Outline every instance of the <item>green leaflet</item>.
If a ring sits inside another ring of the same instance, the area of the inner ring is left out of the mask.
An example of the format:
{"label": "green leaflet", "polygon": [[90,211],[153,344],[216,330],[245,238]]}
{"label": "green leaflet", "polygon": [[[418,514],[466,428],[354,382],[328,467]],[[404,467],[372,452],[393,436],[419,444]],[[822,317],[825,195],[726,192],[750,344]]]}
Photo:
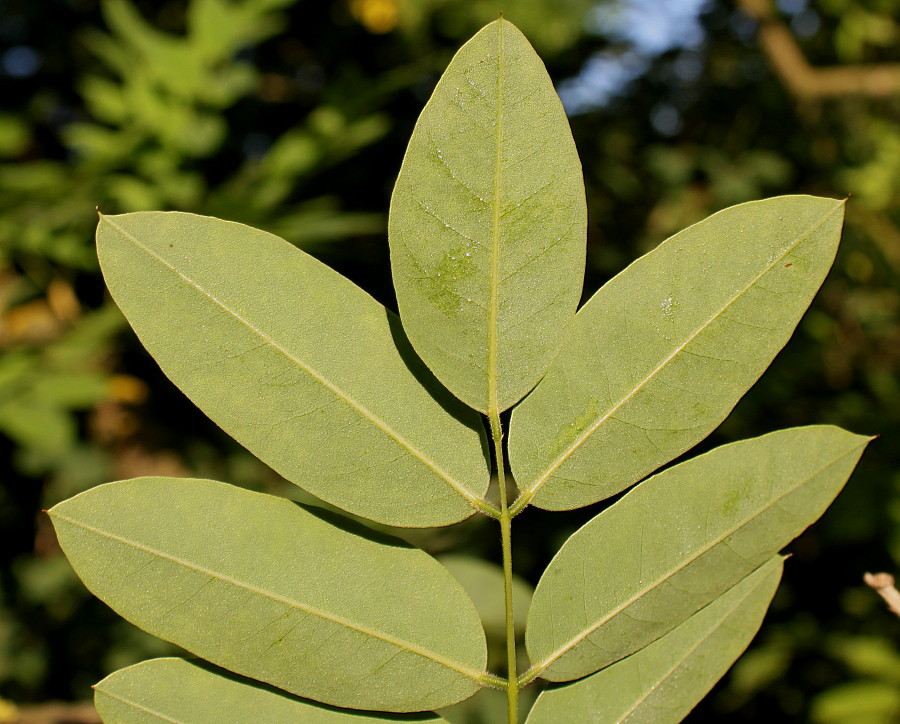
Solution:
{"label": "green leaflet", "polygon": [[532,498],[538,507],[554,510],[576,508],[610,497],[695,445],[717,427],[785,344],[831,266],[839,242],[844,202],[808,196],[787,196],[743,204],[724,210],[672,237],[607,283],[578,313],[566,345],[537,388],[512,414],[509,439],[510,464],[524,495],[517,509]]}
{"label": "green leaflet", "polygon": [[391,200],[389,231],[393,274],[403,326],[416,350],[433,372],[461,400],[483,412],[509,408],[533,387],[557,353],[581,295],[586,237],[586,209],[580,163],[563,109],[542,62],[518,29],[503,19],[490,23],[461,48],[444,73],[415,127]]}
{"label": "green leaflet", "polygon": [[527,719],[527,724],[606,724],[613,721],[622,724],[666,724],[680,722],[705,695],[745,649],[759,628],[782,575],[783,558],[775,557],[670,632],[638,652],[578,682],[542,692]]}
{"label": "green leaflet", "polygon": [[[397,719],[327,708],[229,675],[225,672],[217,673],[201,664],[176,658],[161,658],[147,661],[115,672],[94,686],[95,705],[103,721],[109,724],[156,724],[160,722],[177,722],[181,724],[249,724],[289,722],[293,724],[384,724]],[[441,718],[431,714],[401,720],[408,722],[444,722]]]}
{"label": "green leaflet", "polygon": [[183,213],[146,212],[101,217],[97,237],[101,265],[110,291],[142,341],[166,373],[217,424],[283,476],[326,501],[358,515],[391,525],[414,527],[446,525],[470,516],[480,504],[489,481],[481,420],[442,390],[409,348],[396,317],[345,278],[279,238],[239,224]]}
{"label": "green leaflet", "polygon": [[378,542],[344,531],[289,501],[206,480],[141,478],[99,486],[57,505],[50,511],[62,548],[86,586],[127,620],[220,666],[302,696],[338,706],[393,711],[426,711],[462,700],[479,689],[486,660],[485,636],[472,602],[451,575],[431,557],[398,541]]}
{"label": "green leaflet", "polygon": [[573,680],[607,666],[659,638],[710,602],[772,556],[819,517],[841,489],[870,439],[828,425],[790,429],[724,446],[669,469],[645,481],[570,537],[553,559],[536,589],[527,623],[526,642],[534,674],[555,681]]}

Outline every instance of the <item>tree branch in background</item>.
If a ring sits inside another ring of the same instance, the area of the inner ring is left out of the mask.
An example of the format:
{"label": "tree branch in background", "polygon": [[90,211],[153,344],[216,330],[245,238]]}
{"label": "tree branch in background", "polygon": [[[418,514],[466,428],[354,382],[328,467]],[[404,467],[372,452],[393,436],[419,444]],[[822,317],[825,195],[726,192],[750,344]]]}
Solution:
{"label": "tree branch in background", "polygon": [[739,7],[748,15],[759,23],[759,39],[763,50],[775,72],[792,93],[801,99],[816,99],[845,96],[862,96],[881,97],[900,93],[900,64],[894,63],[817,68],[810,65],[788,27],[778,16],[770,0],[737,0]]}
{"label": "tree branch in background", "polygon": [[67,703],[55,702],[41,705],[14,707],[9,711],[9,717],[0,718],[0,722],[11,722],[11,724],[101,724],[101,721],[93,705],[89,703]]}
{"label": "tree branch in background", "polygon": [[876,591],[885,601],[889,609],[898,616],[900,616],[900,593],[895,586],[895,580],[893,576],[887,573],[866,573],[864,576],[865,583]]}

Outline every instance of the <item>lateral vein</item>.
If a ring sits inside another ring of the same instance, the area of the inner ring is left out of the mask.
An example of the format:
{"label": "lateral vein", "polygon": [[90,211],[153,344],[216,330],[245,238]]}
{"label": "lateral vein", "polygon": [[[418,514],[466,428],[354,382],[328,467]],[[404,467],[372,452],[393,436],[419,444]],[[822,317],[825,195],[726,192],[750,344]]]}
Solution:
{"label": "lateral vein", "polygon": [[149,708],[136,702],[123,697],[95,686],[94,688],[109,697],[121,702],[138,710],[147,713],[164,721],[173,723],[174,724],[181,724],[179,720],[171,718],[159,712]]}

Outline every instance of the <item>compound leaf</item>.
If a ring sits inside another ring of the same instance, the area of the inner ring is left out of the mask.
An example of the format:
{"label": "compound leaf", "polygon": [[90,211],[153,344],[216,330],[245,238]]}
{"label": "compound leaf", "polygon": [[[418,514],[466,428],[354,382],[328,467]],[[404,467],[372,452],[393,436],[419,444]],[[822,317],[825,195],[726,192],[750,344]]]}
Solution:
{"label": "compound leaf", "polygon": [[139,478],[99,486],[61,503],[50,511],[62,548],[87,587],[128,621],[217,665],[299,695],[338,706],[393,711],[425,711],[457,702],[477,692],[486,662],[486,641],[478,615],[459,583],[433,558],[396,540],[378,541],[348,532],[289,501],[202,479]]}
{"label": "compound leaf", "polygon": [[[95,705],[103,721],[109,724],[155,724],[159,722],[189,722],[193,724],[257,724],[261,722],[291,722],[295,724],[383,724],[398,720],[376,715],[333,709],[309,701],[305,701],[223,672],[217,672],[201,664],[176,658],[160,658],[146,661],[115,672],[94,686]],[[446,721],[432,714],[401,719],[406,722],[441,722]]]}
{"label": "compound leaf", "polygon": [[603,668],[659,638],[717,597],[772,556],[819,517],[842,488],[870,439],[828,425],[785,430],[723,446],[651,477],[573,534],[554,557],[536,588],[527,623],[526,642],[534,671],[553,682],[575,679]]}
{"label": "compound leaf", "polygon": [[276,236],[243,225],[185,213],[142,212],[101,217],[97,237],[101,265],[109,290],[142,341],[167,375],[216,423],[284,477],[338,507],[385,524],[410,527],[447,525],[473,514],[489,482],[482,421],[441,388],[414,355],[395,316],[350,281]]}
{"label": "compound leaf", "polygon": [[460,49],[443,75],[417,123],[392,196],[389,223],[392,269],[401,317],[413,346],[439,379],[458,397],[481,412],[509,408],[533,387],[557,353],[581,297],[586,237],[586,209],[581,168],[566,117],[544,66],[519,29],[502,18],[486,26]]}
{"label": "compound leaf", "polygon": [[578,682],[542,692],[528,717],[526,724],[567,724],[571,722],[617,722],[621,724],[666,724],[679,722],[708,692],[747,647],[759,628],[780,580],[784,559],[776,556],[667,634],[636,653]]}
{"label": "compound leaf", "polygon": [[832,264],[839,242],[844,202],[808,196],[786,196],[733,206],[671,237],[610,281],[579,311],[565,346],[539,385],[512,413],[509,445],[510,463],[525,500],[550,510],[577,508],[612,496],[692,447],[718,426],[788,340]]}

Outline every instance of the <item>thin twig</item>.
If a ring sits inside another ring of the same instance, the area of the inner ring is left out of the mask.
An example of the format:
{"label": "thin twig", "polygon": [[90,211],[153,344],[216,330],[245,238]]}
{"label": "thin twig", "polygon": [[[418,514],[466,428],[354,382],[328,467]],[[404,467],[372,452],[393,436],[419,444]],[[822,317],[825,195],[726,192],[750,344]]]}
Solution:
{"label": "thin twig", "polygon": [[895,579],[891,574],[885,573],[865,573],[864,578],[865,583],[877,592],[884,600],[891,611],[900,618],[900,592],[895,586]]}
{"label": "thin twig", "polygon": [[739,7],[748,15],[759,23],[759,37],[762,48],[774,71],[793,94],[803,99],[850,96],[884,97],[900,93],[900,64],[892,63],[844,66],[816,67],[810,65],[787,25],[778,17],[771,0],[736,0]]}
{"label": "thin twig", "polygon": [[8,720],[16,724],[101,724],[101,720],[91,703],[71,703],[52,702],[42,705],[20,706],[16,708],[13,718]]}

